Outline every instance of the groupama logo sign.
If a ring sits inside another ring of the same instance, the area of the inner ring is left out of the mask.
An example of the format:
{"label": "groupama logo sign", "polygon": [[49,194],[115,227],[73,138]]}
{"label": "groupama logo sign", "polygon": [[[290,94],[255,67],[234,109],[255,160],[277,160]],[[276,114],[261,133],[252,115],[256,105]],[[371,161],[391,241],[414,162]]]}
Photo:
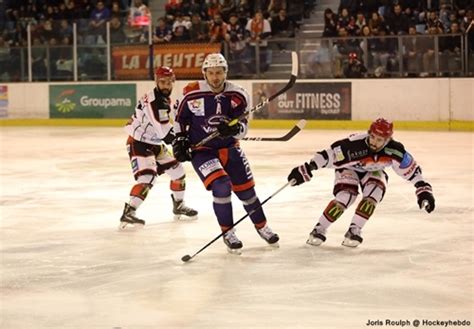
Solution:
{"label": "groupama logo sign", "polygon": [[55,105],[58,111],[62,113],[68,113],[72,111],[73,111],[77,104],[71,101],[71,96],[72,96],[77,92],[73,89],[66,89],[57,96]]}
{"label": "groupama logo sign", "polygon": [[85,84],[63,85],[50,85],[50,118],[126,118],[130,116],[133,111],[136,100],[136,84],[112,84]]}

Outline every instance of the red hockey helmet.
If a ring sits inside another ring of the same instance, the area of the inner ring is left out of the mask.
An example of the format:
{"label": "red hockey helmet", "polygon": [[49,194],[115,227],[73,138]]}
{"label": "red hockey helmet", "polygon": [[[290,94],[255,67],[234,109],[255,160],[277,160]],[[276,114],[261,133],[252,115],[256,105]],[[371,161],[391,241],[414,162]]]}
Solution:
{"label": "red hockey helmet", "polygon": [[172,68],[166,66],[162,66],[157,68],[156,67],[155,74],[158,79],[163,78],[171,78],[174,82],[175,78],[175,75]]}
{"label": "red hockey helmet", "polygon": [[390,138],[393,134],[393,123],[383,118],[379,118],[372,122],[372,123],[369,129],[369,133],[370,133],[386,138]]}

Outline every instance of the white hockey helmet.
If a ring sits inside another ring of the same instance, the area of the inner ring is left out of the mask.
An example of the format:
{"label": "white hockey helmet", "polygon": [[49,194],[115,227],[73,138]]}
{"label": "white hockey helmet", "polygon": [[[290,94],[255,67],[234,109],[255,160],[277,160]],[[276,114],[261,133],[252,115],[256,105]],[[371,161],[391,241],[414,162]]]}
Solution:
{"label": "white hockey helmet", "polygon": [[228,65],[226,60],[222,54],[218,53],[212,53],[207,55],[203,63],[202,68],[202,72],[205,77],[205,70],[208,68],[219,67],[223,67],[225,72],[227,73],[228,69]]}

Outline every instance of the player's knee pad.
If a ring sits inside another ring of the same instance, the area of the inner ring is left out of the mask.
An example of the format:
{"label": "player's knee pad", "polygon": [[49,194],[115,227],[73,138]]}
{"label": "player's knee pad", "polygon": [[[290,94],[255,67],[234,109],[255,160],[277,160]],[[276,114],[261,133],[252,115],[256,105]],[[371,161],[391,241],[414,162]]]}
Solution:
{"label": "player's knee pad", "polygon": [[334,199],[335,200],[330,201],[328,205],[324,211],[324,215],[329,222],[334,222],[342,215],[346,208],[345,208],[343,204],[339,203],[338,201]]}
{"label": "player's knee pad", "polygon": [[185,175],[184,175],[179,178],[174,180],[171,180],[170,183],[170,189],[173,191],[184,191],[186,186],[185,181]]}
{"label": "player's knee pad", "polygon": [[355,194],[353,190],[341,190],[335,194],[335,200],[339,203],[344,206],[345,209],[349,208],[355,201],[357,197],[357,193],[356,192]]}
{"label": "player's knee pad", "polygon": [[132,187],[130,194],[130,196],[136,197],[140,199],[145,200],[149,191],[152,187],[152,185],[150,184],[142,183],[138,183]]}
{"label": "player's knee pad", "polygon": [[240,200],[241,200],[244,205],[251,205],[256,202],[258,198],[257,196],[254,188],[252,188],[242,191],[235,192],[235,193]]}
{"label": "player's knee pad", "polygon": [[228,176],[222,176],[213,181],[211,187],[212,193],[214,197],[227,197],[231,196],[232,186],[230,179]]}
{"label": "player's knee pad", "polygon": [[364,185],[362,189],[364,199],[365,198],[369,198],[373,199],[376,203],[378,203],[383,199],[386,189],[385,183],[379,180],[375,179],[369,179]]}
{"label": "player's knee pad", "polygon": [[366,219],[369,219],[372,215],[377,205],[377,204],[376,200],[375,200],[370,197],[364,197],[359,203],[356,209],[356,214]]}

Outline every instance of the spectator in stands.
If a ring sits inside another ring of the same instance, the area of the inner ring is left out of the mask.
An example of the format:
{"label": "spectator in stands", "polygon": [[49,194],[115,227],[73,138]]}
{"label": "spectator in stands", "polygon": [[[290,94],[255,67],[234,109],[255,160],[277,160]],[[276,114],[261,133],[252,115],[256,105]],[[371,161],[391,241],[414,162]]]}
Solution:
{"label": "spectator in stands", "polygon": [[207,8],[207,14],[209,18],[213,18],[216,16],[214,15],[220,14],[221,4],[220,6],[219,0],[209,0]]}
{"label": "spectator in stands", "polygon": [[288,17],[285,9],[280,9],[278,16],[274,17],[271,22],[271,27],[272,35],[276,37],[282,37],[286,38],[295,36],[295,28],[296,23]]}
{"label": "spectator in stands", "polygon": [[350,39],[347,30],[343,27],[339,27],[339,39],[335,42],[334,49],[334,74],[336,78],[342,77],[343,73],[343,68],[348,58],[349,53],[354,52],[360,52],[359,44],[357,40]]}
{"label": "spectator in stands", "polygon": [[110,11],[105,5],[103,1],[97,1],[96,7],[92,12],[90,18],[88,35],[87,35],[84,43],[89,44],[105,43],[105,34],[106,32],[105,27],[106,23],[110,18]]}
{"label": "spectator in stands", "polygon": [[[430,76],[434,76],[436,71],[435,64],[435,42],[433,37],[429,38],[425,37],[423,40],[423,49],[424,51],[422,55],[423,67],[424,72],[419,75],[423,77]],[[440,33],[438,28],[434,25],[428,29],[427,34],[431,36],[435,36]]]}
{"label": "spectator in stands", "polygon": [[111,19],[110,22],[110,36],[111,44],[121,44],[126,43],[126,39],[127,39],[125,34],[124,29],[122,22],[119,17],[114,15]]}
{"label": "spectator in stands", "polygon": [[351,17],[348,9],[344,7],[340,9],[339,13],[337,26],[338,32],[339,34],[339,30],[342,28],[346,29],[347,32],[347,28],[351,20]]}
{"label": "spectator in stands", "polygon": [[395,4],[393,7],[393,14],[386,17],[387,25],[389,26],[390,34],[398,35],[399,34],[406,34],[408,31],[409,26],[410,22],[408,17],[402,12],[402,8],[399,4]]}
{"label": "spectator in stands", "polygon": [[213,17],[212,21],[210,23],[209,34],[209,38],[211,43],[218,43],[224,41],[227,33],[227,25],[223,20],[220,14],[216,13]]}
{"label": "spectator in stands", "polygon": [[67,37],[70,40],[74,39],[73,38],[73,31],[72,27],[66,19],[64,19],[60,21],[60,25],[57,34],[59,39],[61,40]]}
{"label": "spectator in stands", "polygon": [[342,14],[343,10],[345,9],[347,10],[349,15],[356,12],[358,5],[357,0],[341,0],[340,3],[338,10],[338,12]]}
{"label": "spectator in stands", "polygon": [[[37,37],[33,39],[31,52],[32,58],[32,69],[33,81],[47,81],[47,76],[46,47],[42,45],[41,39]],[[1,44],[0,47],[1,49]]]}
{"label": "spectator in stands", "polygon": [[61,45],[58,48],[58,57],[55,63],[56,71],[56,79],[61,81],[72,80],[73,78],[73,50],[71,45],[71,41],[68,37],[64,37],[61,41]]}
{"label": "spectator in stands", "polygon": [[192,42],[208,42],[209,40],[209,25],[201,20],[201,17],[199,13],[195,13],[192,15],[191,22],[191,26],[189,30],[191,43]]}
{"label": "spectator in stands", "polygon": [[358,11],[356,15],[355,23],[356,29],[356,35],[360,35],[361,33],[362,28],[366,25],[367,25],[367,23],[364,15],[363,12],[359,11]]}
{"label": "spectator in stands", "polygon": [[331,8],[326,8],[324,12],[324,30],[322,36],[328,38],[332,37],[336,37],[338,36],[338,32],[337,28],[338,20],[337,15],[333,12]]}
{"label": "spectator in stands", "polygon": [[421,67],[421,60],[422,46],[423,42],[416,30],[416,26],[409,26],[408,36],[403,38],[402,42],[404,49],[404,67],[409,77],[414,77],[418,75],[419,67]]}
{"label": "spectator in stands", "polygon": [[266,7],[266,11],[272,20],[279,15],[279,14],[281,10],[285,10],[285,14],[287,10],[287,4],[286,0],[270,0],[270,1],[267,8]]}
{"label": "spectator in stands", "polygon": [[221,3],[220,10],[220,14],[221,14],[224,21],[228,22],[229,18],[230,18],[230,14],[235,12],[236,8],[236,4],[234,0],[222,0]]}
{"label": "spectator in stands", "polygon": [[441,71],[446,72],[450,72],[454,75],[459,75],[461,68],[461,43],[462,35],[457,22],[451,24],[449,31],[449,36],[440,37],[440,50],[442,53],[440,57],[440,66]]}
{"label": "spectator in stands", "polygon": [[246,31],[249,35],[248,40],[249,44],[256,49],[255,47],[259,47],[260,57],[259,56],[260,64],[260,72],[264,72],[267,71],[271,62],[271,51],[267,49],[268,47],[268,43],[267,39],[271,34],[271,28],[270,24],[268,20],[263,18],[263,14],[262,11],[257,11],[252,19],[248,21],[246,27]]}
{"label": "spectator in stands", "polygon": [[351,52],[348,56],[348,63],[346,67],[344,69],[344,76],[347,78],[362,78],[367,76],[367,69],[364,65],[361,60],[359,60],[357,53],[353,52]]}
{"label": "spectator in stands", "polygon": [[240,22],[236,13],[231,13],[229,20],[229,24],[227,24],[227,28],[226,41],[228,45],[229,49],[229,55],[228,62],[231,69],[228,71],[233,72],[233,76],[240,76],[245,75],[249,72],[248,66],[250,65],[249,50],[246,44],[245,39],[245,28]]}
{"label": "spectator in stands", "polygon": [[191,4],[190,5],[189,10],[191,14],[195,14],[195,13],[200,15],[202,21],[207,21],[209,18],[207,12],[207,5],[205,0],[191,0]]}
{"label": "spectator in stands", "polygon": [[147,5],[141,0],[133,0],[133,5],[129,8],[128,20],[131,30],[129,38],[138,38],[138,42],[146,42],[148,35],[148,30],[150,23],[151,13]]}
{"label": "spectator in stands", "polygon": [[156,43],[166,43],[171,41],[173,36],[173,32],[171,28],[167,25],[165,18],[159,18],[158,21],[158,25],[155,30],[155,33],[153,37],[153,42]]}

